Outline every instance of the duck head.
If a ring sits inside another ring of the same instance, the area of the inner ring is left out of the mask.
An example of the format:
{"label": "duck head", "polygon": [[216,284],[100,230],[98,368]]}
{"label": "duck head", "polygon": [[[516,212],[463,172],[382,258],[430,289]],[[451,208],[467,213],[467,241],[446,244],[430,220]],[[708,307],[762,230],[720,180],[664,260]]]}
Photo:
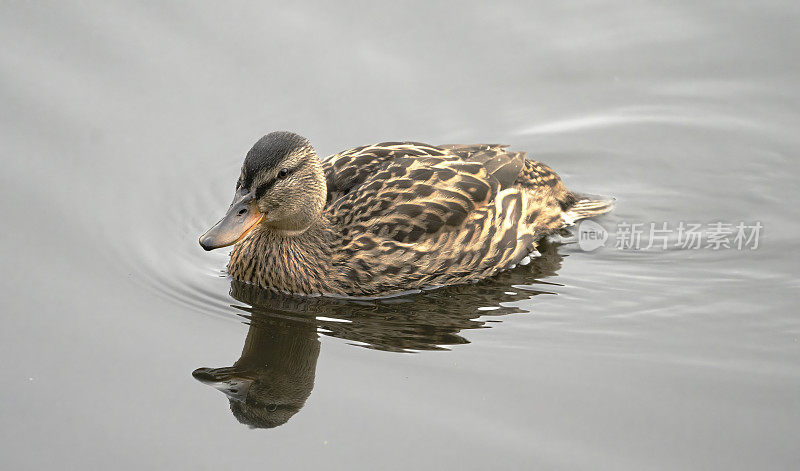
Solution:
{"label": "duck head", "polygon": [[246,155],[236,187],[235,196],[225,216],[198,239],[201,245],[206,251],[231,245],[245,238],[251,231],[261,228],[267,228],[285,235],[300,234],[310,227],[320,216],[326,200],[326,185],[321,163],[314,149],[306,138],[290,132],[274,132],[260,138]]}

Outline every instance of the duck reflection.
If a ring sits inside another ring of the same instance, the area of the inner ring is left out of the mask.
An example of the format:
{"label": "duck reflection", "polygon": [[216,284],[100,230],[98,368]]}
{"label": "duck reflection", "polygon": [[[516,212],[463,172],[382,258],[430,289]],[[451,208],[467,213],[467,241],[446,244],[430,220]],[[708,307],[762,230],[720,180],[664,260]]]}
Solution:
{"label": "duck reflection", "polygon": [[397,352],[446,349],[452,345],[470,343],[458,333],[467,329],[486,328],[493,319],[483,319],[485,315],[495,316],[526,311],[514,306],[503,306],[499,304],[527,299],[539,294],[550,294],[543,279],[555,275],[562,263],[556,244],[542,243],[539,249],[542,255],[526,267],[516,269],[479,284],[449,287],[404,297],[366,301],[339,300],[327,298],[302,298],[283,295],[233,280],[230,295],[247,306],[237,306],[249,327],[240,358],[230,367],[197,369],[192,373],[195,378],[218,389],[228,396],[232,413],[241,423],[258,428],[271,428],[284,424],[303,407],[314,386],[316,365],[320,350],[319,334],[340,338],[362,347]]}
{"label": "duck reflection", "polygon": [[231,367],[215,368],[199,368],[192,373],[195,378],[220,390],[228,396],[232,413],[241,423],[260,428],[270,428],[286,423],[304,404],[313,389],[317,359],[321,347],[313,324],[266,315],[255,314],[250,326],[240,358]]}

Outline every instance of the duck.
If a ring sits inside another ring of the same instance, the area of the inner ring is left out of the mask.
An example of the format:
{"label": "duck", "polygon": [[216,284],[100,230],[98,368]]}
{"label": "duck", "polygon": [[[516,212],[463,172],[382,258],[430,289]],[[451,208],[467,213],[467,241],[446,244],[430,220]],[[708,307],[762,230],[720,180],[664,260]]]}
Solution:
{"label": "duck", "polygon": [[451,285],[475,283],[527,263],[538,254],[536,242],[585,218],[601,215],[613,209],[614,198],[588,195],[569,191],[552,168],[500,144],[461,144],[433,145],[417,142],[384,142],[356,147],[321,160],[308,139],[289,131],[276,131],[261,137],[246,154],[235,189],[234,199],[223,218],[198,239],[205,251],[233,246],[226,272],[235,280],[290,295],[365,298],[388,297]]}

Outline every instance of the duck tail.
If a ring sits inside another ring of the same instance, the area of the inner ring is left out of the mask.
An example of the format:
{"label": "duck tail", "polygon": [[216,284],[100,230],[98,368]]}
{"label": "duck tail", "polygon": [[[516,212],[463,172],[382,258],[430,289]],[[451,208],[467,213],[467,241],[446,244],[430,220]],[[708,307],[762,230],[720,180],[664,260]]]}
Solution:
{"label": "duck tail", "polygon": [[579,220],[596,216],[609,212],[614,208],[615,202],[615,198],[608,196],[592,195],[588,194],[572,193],[571,195],[574,202],[563,211],[562,216],[568,226]]}

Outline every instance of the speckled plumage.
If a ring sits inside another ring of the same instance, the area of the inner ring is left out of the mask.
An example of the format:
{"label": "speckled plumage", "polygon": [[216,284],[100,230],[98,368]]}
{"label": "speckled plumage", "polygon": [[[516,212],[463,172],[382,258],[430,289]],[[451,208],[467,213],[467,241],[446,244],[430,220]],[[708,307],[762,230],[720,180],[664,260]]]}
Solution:
{"label": "speckled plumage", "polygon": [[227,270],[235,279],[286,292],[308,295],[323,294],[347,296],[383,296],[405,291],[477,281],[528,261],[538,239],[580,219],[609,211],[613,205],[610,200],[591,199],[568,191],[558,176],[547,165],[526,159],[524,152],[510,152],[502,145],[432,145],[410,142],[387,142],[344,151],[320,162],[326,188],[325,204],[321,212],[305,230],[288,233],[260,224],[234,247]]}

